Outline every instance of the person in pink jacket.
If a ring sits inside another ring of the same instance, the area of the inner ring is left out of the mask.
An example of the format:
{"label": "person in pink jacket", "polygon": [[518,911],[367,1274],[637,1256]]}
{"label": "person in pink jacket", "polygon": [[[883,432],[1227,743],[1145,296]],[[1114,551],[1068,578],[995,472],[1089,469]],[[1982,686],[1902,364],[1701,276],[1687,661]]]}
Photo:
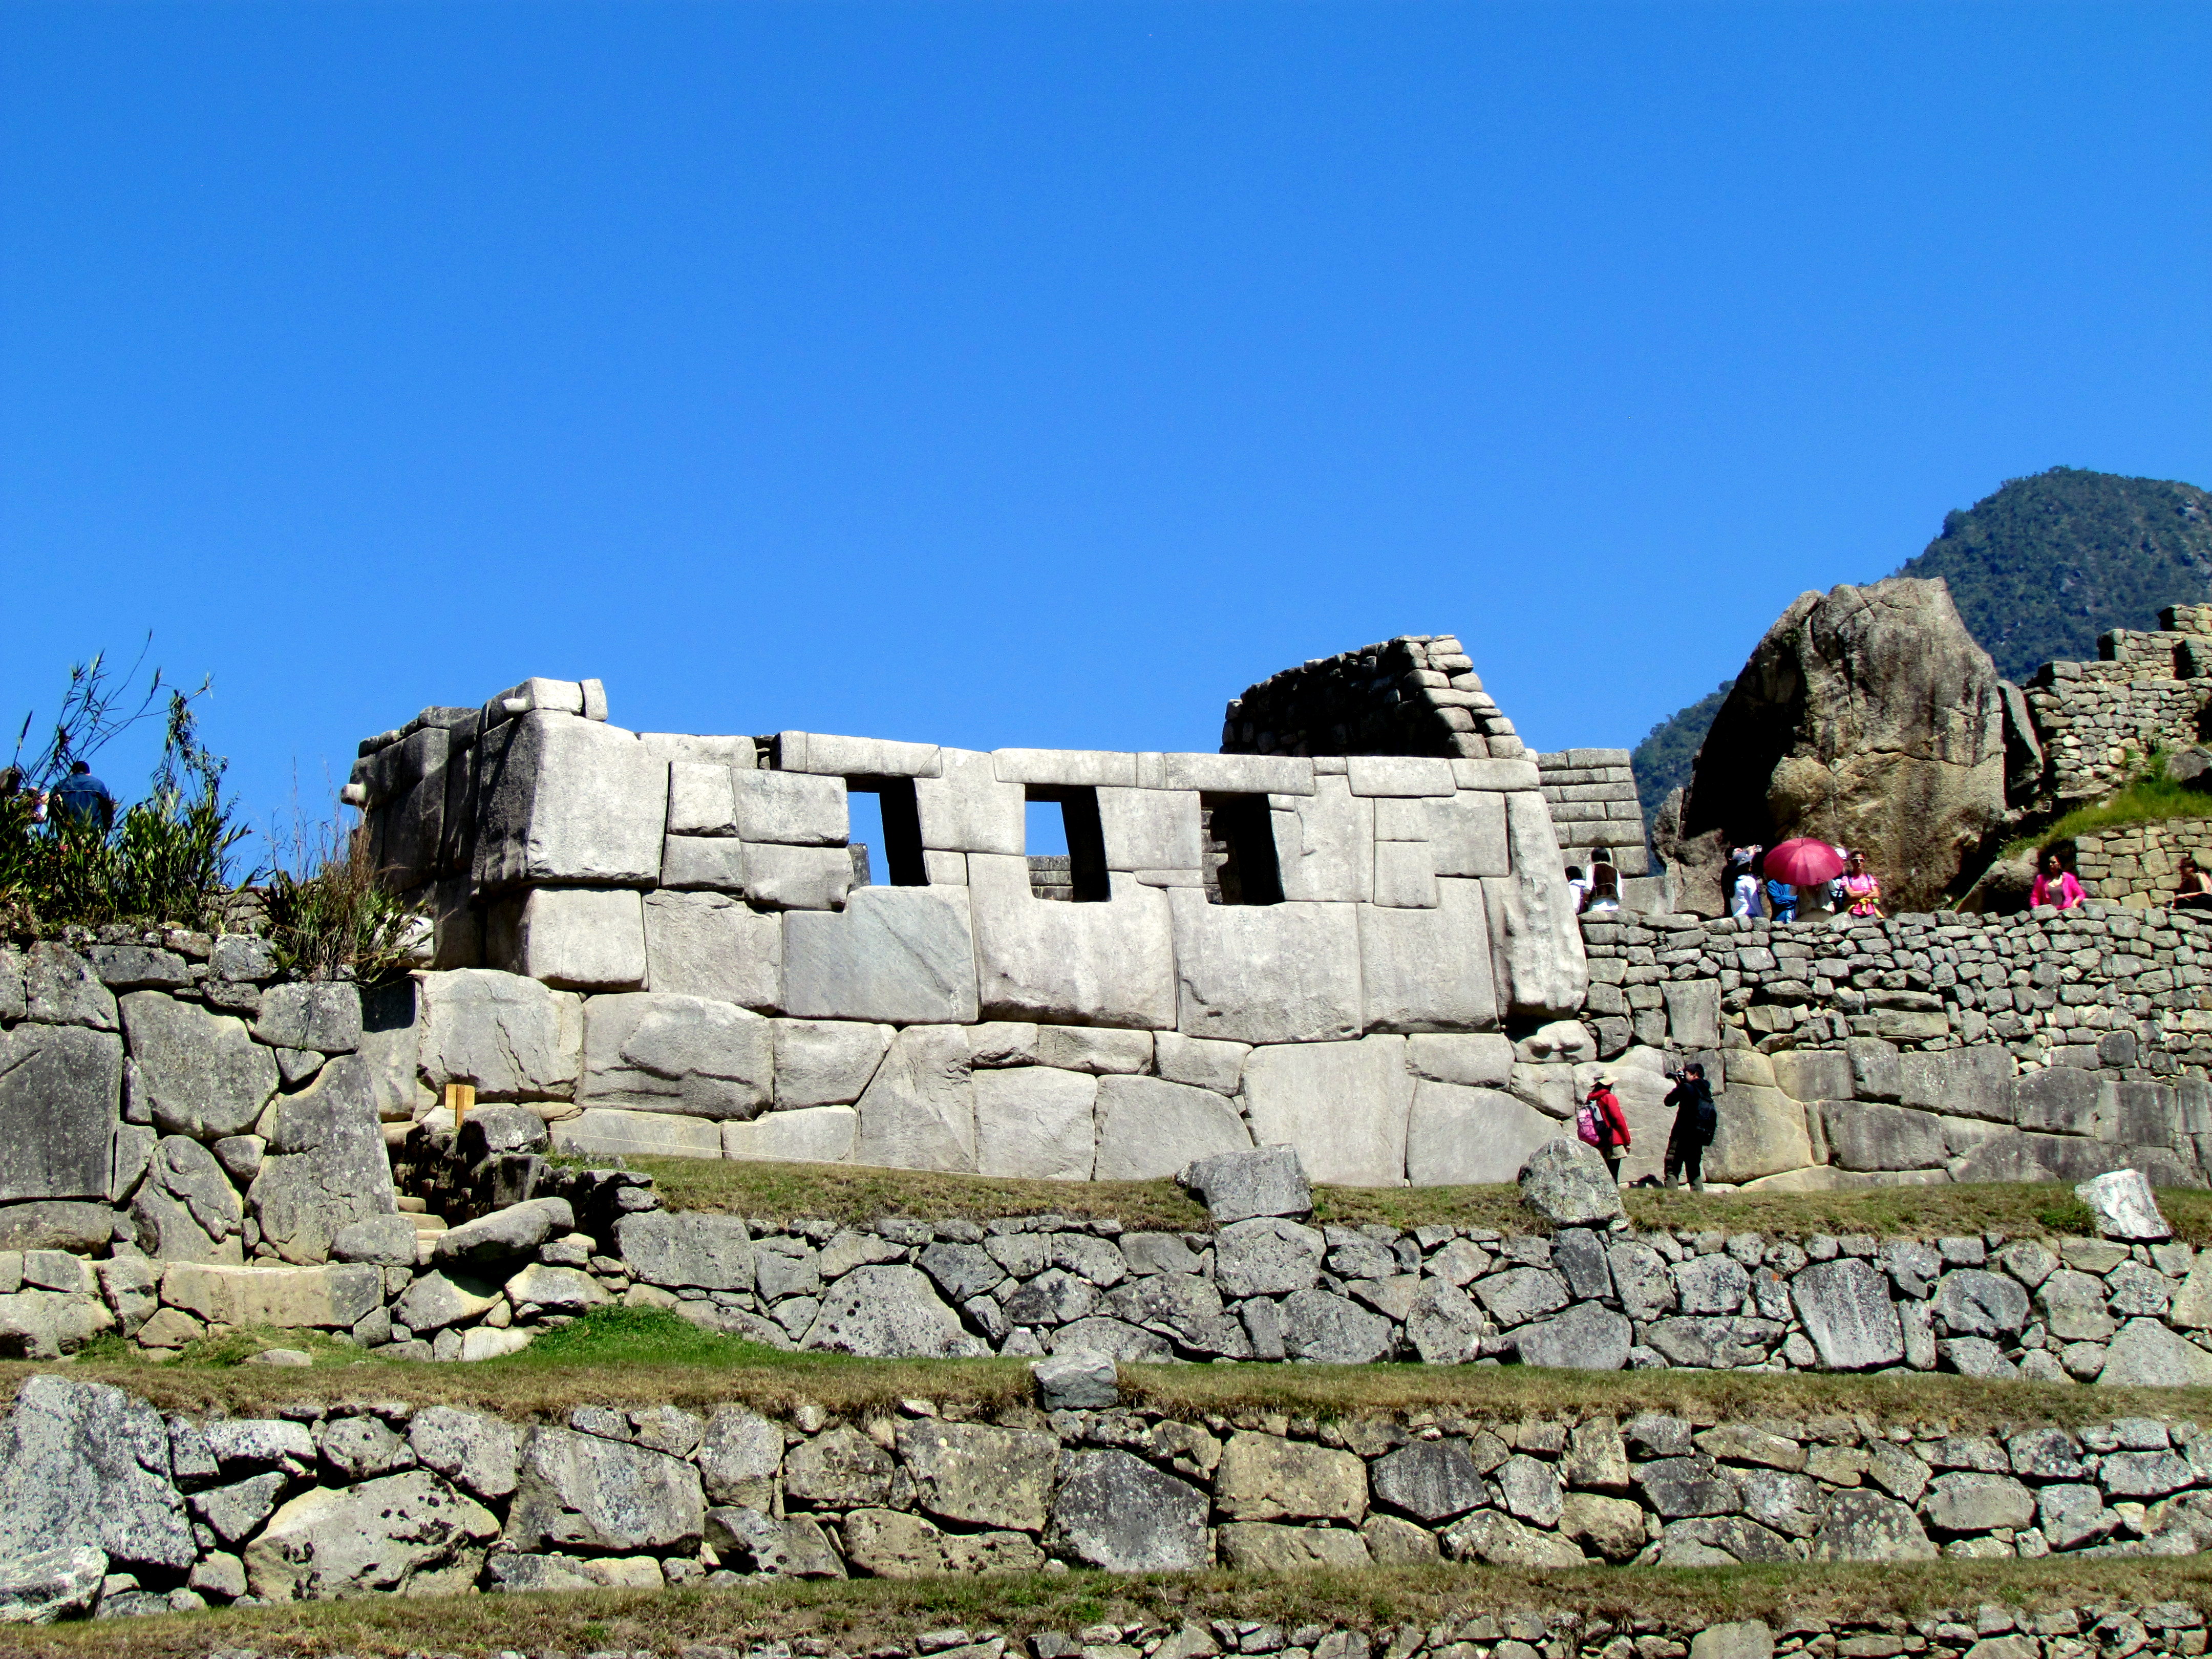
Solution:
{"label": "person in pink jacket", "polygon": [[2080,906],[2086,896],[2075,875],[2063,868],[2058,854],[2052,852],[2045,854],[2042,868],[2034,878],[2031,891],[2031,905],[2034,907],[2051,905],[2063,910]]}

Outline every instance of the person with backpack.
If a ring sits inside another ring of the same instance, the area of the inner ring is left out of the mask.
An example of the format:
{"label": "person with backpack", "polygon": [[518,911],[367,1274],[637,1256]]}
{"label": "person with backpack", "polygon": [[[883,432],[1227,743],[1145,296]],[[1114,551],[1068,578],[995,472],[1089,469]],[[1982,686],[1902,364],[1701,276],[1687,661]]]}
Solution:
{"label": "person with backpack", "polygon": [[1686,1176],[1692,1190],[1702,1192],[1705,1187],[1701,1160],[1717,1130],[1717,1110],[1701,1062],[1686,1063],[1665,1103],[1677,1110],[1665,1158],[1663,1183],[1670,1188]]}
{"label": "person with backpack", "polygon": [[1621,1156],[1632,1145],[1632,1136],[1620,1103],[1613,1089],[1611,1074],[1601,1073],[1577,1112],[1577,1138],[1598,1151],[1616,1185],[1620,1181]]}

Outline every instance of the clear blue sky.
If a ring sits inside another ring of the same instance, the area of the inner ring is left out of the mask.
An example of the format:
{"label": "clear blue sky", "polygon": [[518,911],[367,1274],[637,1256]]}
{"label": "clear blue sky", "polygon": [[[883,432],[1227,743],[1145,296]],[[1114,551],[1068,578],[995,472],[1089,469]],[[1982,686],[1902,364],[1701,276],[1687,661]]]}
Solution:
{"label": "clear blue sky", "polygon": [[[432,702],[472,702],[527,674],[604,677],[619,724],[708,732],[805,727],[964,744],[1212,749],[1224,699],[1277,667],[1401,632],[1455,631],[1532,743],[1625,744],[1724,678],[1796,592],[1886,574],[2002,479],[2060,463],[2212,483],[2212,6],[2136,4],[623,4],[11,5],[0,14],[0,535],[8,604],[0,711],[47,710],[69,660],[145,634],[172,673],[216,676],[204,725],[258,823],[344,775],[356,740]],[[135,790],[151,755],[136,744],[102,768]]]}

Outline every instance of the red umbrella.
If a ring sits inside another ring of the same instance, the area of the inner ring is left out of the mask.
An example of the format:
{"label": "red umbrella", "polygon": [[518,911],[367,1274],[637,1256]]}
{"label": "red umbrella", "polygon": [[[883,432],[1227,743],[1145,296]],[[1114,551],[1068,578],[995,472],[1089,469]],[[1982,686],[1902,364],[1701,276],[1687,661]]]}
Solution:
{"label": "red umbrella", "polygon": [[1841,875],[1846,865],[1844,858],[1833,846],[1814,838],[1798,837],[1778,844],[1765,853],[1763,868],[1767,879],[1782,881],[1800,888],[1823,884]]}

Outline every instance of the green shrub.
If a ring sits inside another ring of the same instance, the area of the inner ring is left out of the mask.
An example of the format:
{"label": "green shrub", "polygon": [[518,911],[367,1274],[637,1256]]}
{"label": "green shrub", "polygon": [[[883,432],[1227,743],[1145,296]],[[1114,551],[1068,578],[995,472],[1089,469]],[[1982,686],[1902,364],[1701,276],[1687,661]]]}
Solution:
{"label": "green shrub", "polygon": [[305,979],[349,976],[369,984],[392,975],[407,958],[412,942],[426,922],[420,911],[388,890],[371,861],[365,830],[335,819],[294,831],[288,870],[282,863],[269,875],[264,894],[270,941],[280,966]]}

